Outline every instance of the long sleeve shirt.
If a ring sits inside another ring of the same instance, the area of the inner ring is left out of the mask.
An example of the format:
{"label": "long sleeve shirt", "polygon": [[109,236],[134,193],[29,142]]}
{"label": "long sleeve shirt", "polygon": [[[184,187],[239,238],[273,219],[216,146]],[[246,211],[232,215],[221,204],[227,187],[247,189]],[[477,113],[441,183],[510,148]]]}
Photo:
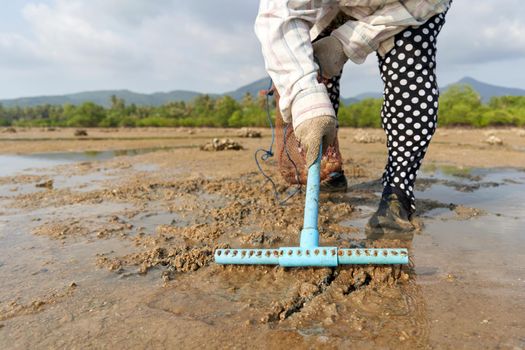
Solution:
{"label": "long sleeve shirt", "polygon": [[279,108],[285,122],[292,122],[294,128],[306,120],[320,116],[336,116],[324,85],[318,82],[318,67],[314,60],[312,42],[334,19],[341,11],[350,19],[330,33],[340,41],[347,57],[355,63],[362,64],[368,55],[376,50],[382,57],[394,47],[394,36],[410,26],[418,26],[424,24],[429,18],[446,10],[452,0],[261,0],[258,14],[255,25],[255,32],[261,43],[266,68],[280,96]]}

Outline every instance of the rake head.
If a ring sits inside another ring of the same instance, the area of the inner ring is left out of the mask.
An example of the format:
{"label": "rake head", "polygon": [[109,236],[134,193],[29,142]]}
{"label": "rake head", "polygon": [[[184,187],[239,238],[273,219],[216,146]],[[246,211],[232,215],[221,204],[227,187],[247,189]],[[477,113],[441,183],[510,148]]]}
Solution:
{"label": "rake head", "polygon": [[279,265],[285,267],[299,267],[316,266],[333,267],[345,264],[408,264],[408,253],[406,249],[389,248],[353,249],[330,247],[307,248],[293,247],[288,248],[264,249],[217,249],[215,253],[215,262],[221,264],[256,265]]}
{"label": "rake head", "polygon": [[217,249],[214,254],[215,262],[219,264],[253,265],[278,265],[286,267],[303,267],[312,266],[333,267],[345,264],[408,264],[408,251],[404,248],[349,248],[323,247],[319,246],[318,217],[318,211],[320,180],[320,167],[322,151],[320,149],[320,155],[314,164],[309,168],[308,173],[303,230],[301,231],[299,247],[284,247],[272,249]]}

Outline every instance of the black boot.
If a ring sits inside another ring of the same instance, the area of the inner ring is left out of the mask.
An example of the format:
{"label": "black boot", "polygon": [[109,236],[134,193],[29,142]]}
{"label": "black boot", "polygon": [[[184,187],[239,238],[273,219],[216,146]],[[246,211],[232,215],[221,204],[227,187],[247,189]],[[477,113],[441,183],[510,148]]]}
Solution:
{"label": "black boot", "polygon": [[412,236],[416,227],[412,222],[412,211],[407,197],[397,191],[386,188],[383,193],[378,209],[369,220],[365,228],[365,232],[368,239],[395,238],[404,239]]}
{"label": "black boot", "polygon": [[330,174],[328,178],[321,182],[320,187],[320,192],[346,192],[348,184],[346,176],[344,175],[344,171],[339,172],[335,172]]}

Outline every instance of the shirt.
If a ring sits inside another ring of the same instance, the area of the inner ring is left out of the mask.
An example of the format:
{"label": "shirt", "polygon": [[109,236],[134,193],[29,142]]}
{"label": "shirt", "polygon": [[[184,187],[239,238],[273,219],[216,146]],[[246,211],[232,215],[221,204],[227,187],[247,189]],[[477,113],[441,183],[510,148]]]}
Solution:
{"label": "shirt", "polygon": [[335,113],[324,85],[318,82],[318,67],[313,58],[312,42],[342,11],[349,19],[330,34],[340,41],[347,57],[355,63],[362,64],[368,55],[376,50],[382,57],[394,47],[394,36],[410,26],[418,26],[423,24],[434,15],[445,12],[452,0],[261,0],[255,24],[255,32],[261,43],[266,68],[280,96],[279,106],[284,121],[288,123],[292,122],[294,129],[306,120],[320,116],[331,116],[335,118]]}

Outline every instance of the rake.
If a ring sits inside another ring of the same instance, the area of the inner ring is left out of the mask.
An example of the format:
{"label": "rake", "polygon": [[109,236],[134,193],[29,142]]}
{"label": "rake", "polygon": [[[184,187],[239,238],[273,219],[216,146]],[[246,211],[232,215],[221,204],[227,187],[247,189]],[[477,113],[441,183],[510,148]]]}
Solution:
{"label": "rake", "polygon": [[369,264],[373,265],[386,264],[408,264],[408,250],[403,248],[343,248],[319,246],[318,217],[320,182],[321,149],[320,154],[315,162],[309,167],[308,171],[303,228],[300,234],[300,247],[287,247],[260,249],[216,249],[214,256],[216,263],[221,264],[248,265],[279,265],[285,267],[306,267],[310,266],[327,267],[333,267],[346,264]]}

